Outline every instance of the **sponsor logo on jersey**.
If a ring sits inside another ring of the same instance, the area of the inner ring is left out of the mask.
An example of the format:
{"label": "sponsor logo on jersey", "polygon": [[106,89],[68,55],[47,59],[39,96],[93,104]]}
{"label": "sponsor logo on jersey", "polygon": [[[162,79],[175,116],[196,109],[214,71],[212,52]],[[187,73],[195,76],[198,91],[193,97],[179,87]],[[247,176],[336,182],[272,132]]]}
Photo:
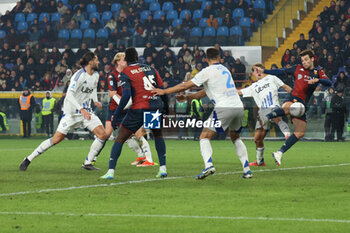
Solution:
{"label": "sponsor logo on jersey", "polygon": [[88,94],[93,92],[93,89],[91,89],[87,87],[85,87],[83,86],[81,90],[81,92],[85,93],[89,93]]}
{"label": "sponsor logo on jersey", "polygon": [[267,88],[269,88],[270,84],[268,83],[267,83],[262,86],[255,89],[256,93],[260,93],[262,91]]}

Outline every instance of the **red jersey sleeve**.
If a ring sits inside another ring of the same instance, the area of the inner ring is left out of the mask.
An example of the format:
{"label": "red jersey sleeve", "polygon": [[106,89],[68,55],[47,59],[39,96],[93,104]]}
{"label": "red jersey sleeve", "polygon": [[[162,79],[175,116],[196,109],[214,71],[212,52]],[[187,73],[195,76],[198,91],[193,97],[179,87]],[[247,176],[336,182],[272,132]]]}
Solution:
{"label": "red jersey sleeve", "polygon": [[318,74],[319,72],[319,79],[328,79],[327,75],[326,75],[322,69],[319,69]]}
{"label": "red jersey sleeve", "polygon": [[162,79],[159,74],[157,70],[155,69],[154,69],[156,74],[156,78],[158,87],[163,88],[163,83]]}
{"label": "red jersey sleeve", "polygon": [[112,72],[108,77],[108,89],[111,91],[115,91],[117,90],[117,86],[116,79],[113,74]]}

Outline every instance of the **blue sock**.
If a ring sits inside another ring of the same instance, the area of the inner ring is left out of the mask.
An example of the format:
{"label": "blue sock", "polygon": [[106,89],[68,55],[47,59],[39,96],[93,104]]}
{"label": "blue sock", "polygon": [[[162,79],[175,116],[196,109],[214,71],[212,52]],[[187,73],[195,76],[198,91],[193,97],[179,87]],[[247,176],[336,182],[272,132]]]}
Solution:
{"label": "blue sock", "polygon": [[295,135],[296,134],[292,134],[285,142],[285,144],[278,150],[281,151],[283,153],[284,153],[291,147],[299,140]]}
{"label": "blue sock", "polygon": [[159,160],[160,166],[166,165],[166,147],[165,142],[163,138],[155,138],[155,145],[157,152]]}
{"label": "blue sock", "polygon": [[117,162],[118,159],[121,153],[122,149],[123,143],[115,142],[111,150],[110,158],[109,163],[109,169],[115,169]]}
{"label": "blue sock", "polygon": [[272,109],[271,113],[270,113],[266,115],[268,119],[270,119],[275,118],[280,116],[284,116],[285,114],[284,110],[281,108],[277,108],[273,110]]}

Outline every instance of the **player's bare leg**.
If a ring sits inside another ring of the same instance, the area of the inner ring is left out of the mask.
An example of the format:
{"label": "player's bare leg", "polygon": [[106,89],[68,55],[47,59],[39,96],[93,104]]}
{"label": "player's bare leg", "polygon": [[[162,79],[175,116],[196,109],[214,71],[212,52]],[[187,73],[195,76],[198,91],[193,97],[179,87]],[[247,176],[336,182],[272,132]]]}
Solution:
{"label": "player's bare leg", "polygon": [[271,119],[287,115],[290,113],[290,107],[292,104],[292,102],[285,102],[282,106],[282,108],[275,108],[275,109],[270,112],[272,113],[270,113],[265,116],[259,116],[262,121],[265,122]]}
{"label": "player's bare leg", "polygon": [[267,133],[267,130],[264,130],[263,128],[259,128],[255,130],[255,134],[254,139],[256,146],[256,158],[257,158],[255,162],[249,163],[249,166],[265,166],[264,157],[264,141],[263,141]]}
{"label": "player's bare leg", "polygon": [[240,134],[237,132],[233,130],[229,130],[230,137],[235,146],[236,153],[241,162],[243,169],[243,178],[250,178],[252,177],[252,173],[250,170],[248,159],[248,153],[245,145],[241,139],[240,138]]}
{"label": "player's bare leg", "polygon": [[293,134],[286,140],[284,145],[276,152],[273,153],[273,156],[277,165],[280,166],[281,164],[283,152],[284,153],[291,147],[301,138],[305,135],[306,127],[307,123],[305,121],[298,118],[293,118],[292,121],[295,129]]}
{"label": "player's bare leg", "polygon": [[111,124],[111,121],[106,121],[105,124],[105,131],[107,135],[108,140],[112,134],[114,130]]}
{"label": "player's bare leg", "polygon": [[94,170],[98,169],[96,168],[92,165],[93,160],[97,158],[94,158],[98,155],[105,145],[107,138],[108,140],[108,135],[107,135],[105,130],[103,126],[102,125],[98,125],[100,126],[95,127],[92,131],[96,137],[91,146],[87,157],[82,166],[82,168],[86,169],[87,170]]}
{"label": "player's bare leg", "polygon": [[215,172],[216,171],[212,161],[212,153],[213,153],[210,141],[216,134],[217,133],[207,128],[203,128],[203,129],[200,136],[200,149],[204,164],[205,167],[201,173],[194,178],[199,179],[203,179],[210,175],[214,174]]}
{"label": "player's bare leg", "polygon": [[47,139],[40,144],[29,156],[24,159],[20,165],[20,169],[21,171],[25,171],[33,159],[37,157],[46,151],[46,150],[62,141],[65,137],[66,135],[58,131],[56,131],[53,137],[48,139]]}

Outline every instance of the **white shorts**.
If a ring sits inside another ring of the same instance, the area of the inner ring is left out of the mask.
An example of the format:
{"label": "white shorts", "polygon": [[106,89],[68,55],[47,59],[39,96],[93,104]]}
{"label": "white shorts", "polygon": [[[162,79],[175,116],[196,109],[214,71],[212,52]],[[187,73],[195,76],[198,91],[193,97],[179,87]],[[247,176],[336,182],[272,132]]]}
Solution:
{"label": "white shorts", "polygon": [[96,127],[100,125],[102,126],[102,122],[100,120],[95,114],[91,113],[91,118],[90,120],[86,120],[82,115],[64,115],[61,120],[58,126],[57,131],[61,132],[63,134],[67,135],[68,131],[72,129],[77,127],[81,127],[86,128],[92,132]]}
{"label": "white shorts", "polygon": [[[210,121],[209,122],[209,127],[205,127],[213,131],[218,133],[222,133],[228,128],[231,130],[237,132],[235,133],[240,133],[242,127],[242,123],[244,115],[244,109],[242,108],[214,108],[214,109],[210,116],[206,121],[206,122]],[[217,127],[213,126],[210,122],[217,122],[217,121],[221,122],[221,127]]]}
{"label": "white shorts", "polygon": [[[259,118],[256,123],[256,125],[255,129],[259,129],[263,128],[264,130],[268,130],[270,127],[270,123],[273,121],[269,120],[266,120],[268,121],[262,122]],[[258,116],[263,115],[267,116],[266,115],[268,114],[277,107],[281,108],[279,107],[281,106],[274,106],[272,107],[263,109],[259,109],[258,114],[260,115]]]}

